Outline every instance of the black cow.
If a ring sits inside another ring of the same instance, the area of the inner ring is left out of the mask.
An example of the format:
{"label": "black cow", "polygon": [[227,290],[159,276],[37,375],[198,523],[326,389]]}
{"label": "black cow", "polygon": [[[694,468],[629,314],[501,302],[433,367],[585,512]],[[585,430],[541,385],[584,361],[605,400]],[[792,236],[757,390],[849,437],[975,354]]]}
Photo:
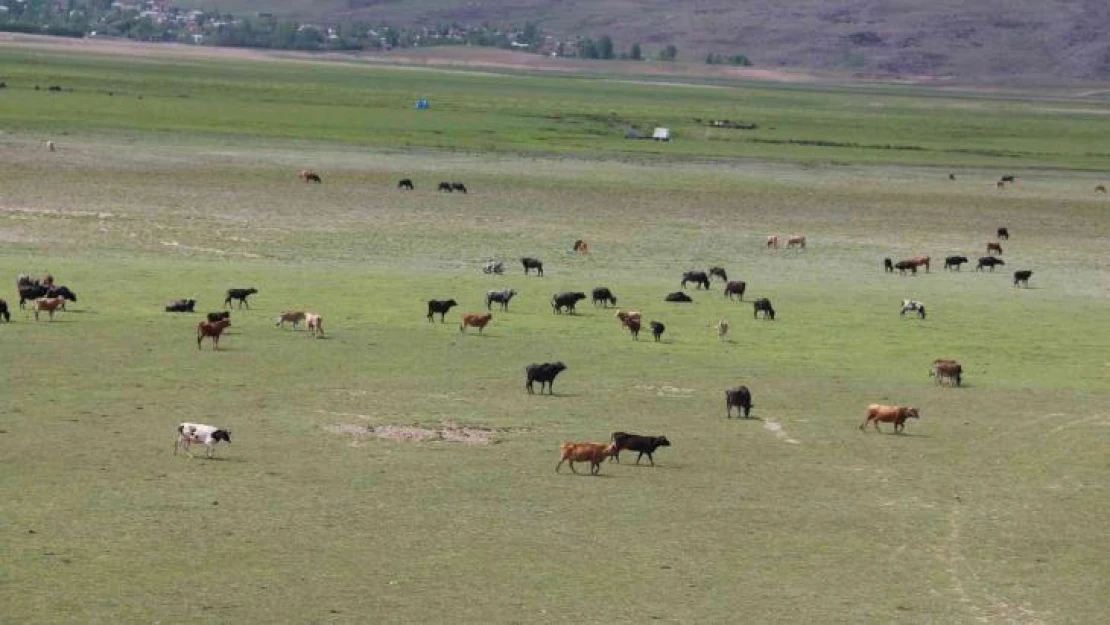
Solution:
{"label": "black cow", "polygon": [[249,309],[248,296],[258,293],[258,290],[254,288],[248,288],[246,289],[228,289],[224,303],[225,308],[230,308],[231,300],[238,300],[239,304],[239,308],[241,308],[245,305]]}
{"label": "black cow", "polygon": [[948,179],[951,181],[955,181],[956,179],[956,177],[954,173],[949,173],[948,175]]}
{"label": "black cow", "polygon": [[228,326],[230,323],[230,311],[223,311],[211,312],[207,313],[206,318],[209,323],[215,323],[221,320],[225,319],[229,320]]}
{"label": "black cow", "polygon": [[451,185],[453,191],[457,191],[467,195],[467,188],[463,183],[459,182],[452,182]]}
{"label": "black cow", "polygon": [[710,283],[708,275],[704,272],[698,271],[688,271],[683,273],[681,282],[681,286],[684,290],[688,282],[693,282],[697,284],[697,288],[710,289]]}
{"label": "black cow", "polygon": [[724,288],[724,295],[731,300],[737,295],[741,301],[743,301],[743,297],[746,290],[746,282],[742,281],[728,281]]}
{"label": "black cow", "polygon": [[883,261],[885,272],[890,273],[894,273],[894,266],[891,258],[887,257]]}
{"label": "black cow", "polygon": [[524,270],[526,276],[532,269],[536,270],[538,275],[542,277],[544,275],[543,268],[543,264],[540,260],[530,257],[523,257],[521,260]]}
{"label": "black cow", "polygon": [[600,304],[605,307],[617,305],[617,297],[606,287],[598,287],[593,289],[591,294],[593,304],[596,306]]}
{"label": "black cow", "polygon": [[764,318],[766,319],[775,320],[775,311],[769,299],[765,298],[761,298],[753,301],[753,318],[757,318],[760,312],[764,312]]}
{"label": "black cow", "polygon": [[694,301],[688,295],[683,292],[679,291],[680,292],[673,292],[665,296],[665,301],[670,302],[681,302],[688,303]]}
{"label": "black cow", "polygon": [[1008,240],[1010,235],[1007,227],[999,227],[996,232],[996,238],[1000,239],[1004,239]]}
{"label": "black cow", "polygon": [[441,192],[449,192],[447,193],[454,192],[451,183],[447,182],[439,182],[437,190]]}
{"label": "black cow", "polygon": [[1033,271],[1029,270],[1020,270],[1013,273],[1014,280],[1013,284],[1015,287],[1022,283],[1028,288],[1028,282],[1030,278],[1033,274]]}
{"label": "black cow", "polygon": [[33,301],[38,298],[43,297],[61,297],[68,301],[77,302],[77,295],[65,286],[53,286],[35,283],[23,283],[18,288],[20,299],[20,308],[24,310],[26,301]]}
{"label": "black cow", "polygon": [[6,301],[0,298],[0,317],[6,322],[10,322],[10,313]]}
{"label": "black cow", "polygon": [[671,446],[670,441],[664,436],[645,436],[623,432],[614,432],[611,439],[616,446],[612,459],[619,463],[619,452],[625,449],[639,453],[636,461],[637,465],[646,453],[651,466],[654,466],[653,453],[660,447]]}
{"label": "black cow", "polygon": [[406,178],[399,181],[397,185],[398,188],[404,190],[414,190],[414,185],[411,179]]}
{"label": "black cow", "polygon": [[542,395],[544,384],[548,385],[549,394],[553,394],[553,382],[557,375],[567,368],[565,364],[560,361],[552,363],[532,364],[525,368],[527,378],[526,385],[526,389],[529,394],[534,394],[533,382],[540,382]]}
{"label": "black cow", "polygon": [[727,417],[731,419],[731,408],[736,407],[738,411],[738,417],[741,412],[744,418],[748,418],[753,404],[750,391],[745,385],[725,390],[726,396],[726,405]]}
{"label": "black cow", "polygon": [[457,303],[454,299],[440,300],[428,300],[427,305],[428,306],[427,319],[429,322],[433,322],[433,316],[436,312],[441,315],[441,323],[444,323],[444,315],[453,307],[457,305]]}
{"label": "black cow", "polygon": [[913,261],[908,260],[904,260],[894,264],[894,268],[898,269],[901,275],[905,275],[906,271],[911,271],[914,276],[917,272],[917,263]]}
{"label": "black cow", "polygon": [[510,289],[509,290],[497,291],[488,291],[486,298],[487,310],[492,311],[491,305],[495,302],[501,304],[501,310],[506,311],[511,300],[516,294],[516,290]]}
{"label": "black cow", "polygon": [[1000,177],[1000,182],[1006,183],[1007,182],[1011,183],[1015,182],[1015,176],[1011,175],[1004,175]]}
{"label": "black cow", "polygon": [[708,270],[708,274],[710,277],[717,276],[723,281],[727,283],[728,279],[727,274],[724,268],[718,266],[714,266]]}
{"label": "black cow", "polygon": [[165,306],[165,312],[186,312],[193,313],[196,302],[196,299],[181,299],[172,301]]}
{"label": "black cow", "polygon": [[553,313],[561,313],[564,307],[569,314],[574,314],[577,302],[586,298],[586,294],[582,292],[563,292],[553,295],[552,302]]}
{"label": "black cow", "polygon": [[990,271],[993,272],[995,267],[999,265],[1005,265],[1005,262],[1001,259],[991,256],[987,256],[978,258],[978,263],[975,271],[981,271],[983,267],[989,267]]}
{"label": "black cow", "polygon": [[970,262],[967,257],[956,255],[946,257],[945,262],[945,269],[950,270],[954,267],[956,271],[960,271],[961,265]]}
{"label": "black cow", "polygon": [[665,325],[660,322],[656,321],[651,321],[650,325],[655,342],[660,342],[661,337],[665,330]]}

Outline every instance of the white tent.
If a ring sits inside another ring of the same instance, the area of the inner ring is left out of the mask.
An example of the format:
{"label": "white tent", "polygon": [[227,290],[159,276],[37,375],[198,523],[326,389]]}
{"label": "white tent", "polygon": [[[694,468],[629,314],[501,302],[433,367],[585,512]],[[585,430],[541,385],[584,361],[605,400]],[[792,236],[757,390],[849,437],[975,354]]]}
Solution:
{"label": "white tent", "polygon": [[655,127],[653,134],[653,139],[657,140],[668,141],[670,140],[670,132],[668,128],[662,127]]}

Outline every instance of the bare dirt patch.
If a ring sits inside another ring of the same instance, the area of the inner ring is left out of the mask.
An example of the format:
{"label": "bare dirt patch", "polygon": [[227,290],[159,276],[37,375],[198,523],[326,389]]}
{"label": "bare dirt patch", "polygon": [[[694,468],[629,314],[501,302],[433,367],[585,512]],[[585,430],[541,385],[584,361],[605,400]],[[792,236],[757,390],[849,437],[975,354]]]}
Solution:
{"label": "bare dirt patch", "polygon": [[435,426],[429,426],[386,424],[373,425],[353,424],[338,424],[327,426],[328,430],[336,434],[360,437],[368,437],[384,439],[460,443],[471,445],[486,445],[498,442],[497,436],[509,430],[478,426],[468,426],[452,422],[448,422]]}
{"label": "bare dirt patch", "polygon": [[769,419],[764,421],[764,428],[773,433],[778,439],[791,444],[800,444],[800,441],[794,439],[789,436],[780,423],[775,420]]}

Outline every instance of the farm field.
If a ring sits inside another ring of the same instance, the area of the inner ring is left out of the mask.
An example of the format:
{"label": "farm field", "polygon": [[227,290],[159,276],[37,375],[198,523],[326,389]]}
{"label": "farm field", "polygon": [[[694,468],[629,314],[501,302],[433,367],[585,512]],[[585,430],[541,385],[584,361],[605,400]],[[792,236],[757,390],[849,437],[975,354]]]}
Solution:
{"label": "farm field", "polygon": [[[726,89],[283,63],[127,63],[0,48],[0,123],[0,270],[13,322],[0,325],[1,622],[402,623],[432,622],[1099,623],[1108,610],[1107,455],[1110,450],[1109,199],[1092,188],[1109,182],[1096,138],[1106,125],[1105,104],[980,99],[751,87],[754,104],[813,131],[793,136],[881,145],[929,140],[929,151],[677,139],[669,146],[553,131],[549,147],[513,109],[576,117],[616,108],[639,117],[748,116]],[[553,472],[563,440],[604,441],[615,430],[669,436],[653,467],[606,463],[598,477]],[[552,315],[551,294],[603,286],[668,329],[663,342],[631,341],[608,310],[581,303],[578,315]],[[200,313],[219,309],[228,287],[259,288],[216,351],[195,349],[196,315],[161,312],[170,299],[196,297]],[[15,276],[49,272],[80,296],[53,323],[18,311]],[[714,265],[749,283],[744,304],[723,299],[719,281],[688,304],[663,303],[683,271]],[[211,423],[233,431],[214,461],[171,454],[180,421]],[[901,436],[857,430],[869,403],[913,404],[922,411]],[[977,257],[1003,224],[1012,233],[995,273],[942,270],[945,254]],[[481,335],[457,330],[459,313],[484,310],[484,293],[504,287],[520,293]],[[564,360],[554,397],[525,394],[524,365]],[[299,307],[323,314],[327,338],[273,326],[276,313]],[[754,419],[725,419],[723,389],[742,383],[753,390]],[[964,362],[965,388],[937,387],[926,373],[937,356]],[[931,254],[934,270],[913,277],[884,274],[881,259]],[[425,321],[426,299],[452,297],[461,302],[444,323]],[[897,123],[883,127],[884,113],[848,114],[870,100],[903,107]],[[762,247],[769,233],[807,235],[805,251]],[[899,302],[912,296],[928,304],[928,318],[898,317]],[[442,106],[415,122],[410,100],[424,93]],[[976,133],[1021,156],[973,153]],[[754,320],[750,299],[771,298],[777,320]],[[546,277],[523,276],[521,255],[543,259]],[[483,276],[479,266],[490,256],[506,260],[505,276]],[[465,181],[469,195],[435,193],[440,180]],[[1029,289],[1011,287],[1016,269],[1035,270]],[[321,172],[320,186],[297,181],[304,167]],[[732,323],[723,343],[710,326],[723,317]],[[27,86],[57,83],[75,91],[50,94]],[[999,172],[1018,174],[1017,184],[996,190]],[[591,244],[586,258],[569,251],[577,237]],[[417,183],[412,193],[394,189],[403,176]],[[936,132],[915,125],[914,106]]]}

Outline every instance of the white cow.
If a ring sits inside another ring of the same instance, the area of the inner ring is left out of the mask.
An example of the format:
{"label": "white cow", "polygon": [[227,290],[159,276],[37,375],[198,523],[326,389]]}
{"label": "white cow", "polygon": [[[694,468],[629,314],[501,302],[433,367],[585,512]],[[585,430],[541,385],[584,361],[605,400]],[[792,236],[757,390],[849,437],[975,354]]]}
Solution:
{"label": "white cow", "polygon": [[182,422],[178,427],[179,435],[174,447],[174,455],[177,455],[178,449],[183,449],[190,457],[194,457],[189,450],[190,445],[194,443],[206,445],[206,457],[212,458],[215,445],[222,440],[230,444],[230,431],[228,430],[205,424]]}
{"label": "white cow", "polygon": [[923,319],[926,315],[926,312],[924,304],[917,300],[912,299],[902,300],[902,308],[901,306],[900,316],[904,316],[907,311],[912,312],[917,312],[919,317]]}

